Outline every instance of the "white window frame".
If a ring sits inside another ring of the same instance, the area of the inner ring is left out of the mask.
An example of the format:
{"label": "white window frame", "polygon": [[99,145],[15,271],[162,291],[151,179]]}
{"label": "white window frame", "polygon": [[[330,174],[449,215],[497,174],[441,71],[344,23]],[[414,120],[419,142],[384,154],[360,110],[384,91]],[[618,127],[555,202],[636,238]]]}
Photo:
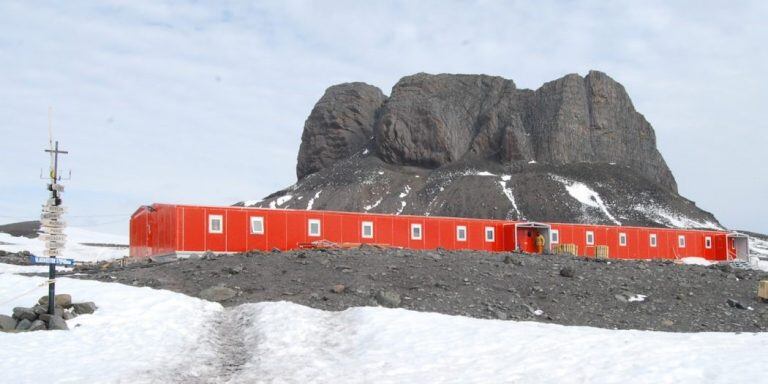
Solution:
{"label": "white window frame", "polygon": [[678,248],[685,248],[686,246],[686,240],[685,235],[678,235]]}
{"label": "white window frame", "polygon": [[[595,243],[595,236],[593,231],[586,231],[586,244],[589,245],[594,245]],[[591,237],[591,241],[590,239]]]}
{"label": "white window frame", "polygon": [[[215,234],[222,234],[224,230],[224,222],[223,215],[213,215],[209,214],[208,217],[208,233]],[[213,227],[214,220],[219,222],[219,229],[217,230],[216,231]]]}
{"label": "white window frame", "polygon": [[705,236],[705,248],[707,249],[711,249],[712,247],[712,240],[711,236]]}
{"label": "white window frame", "polygon": [[[262,216],[251,216],[250,219],[250,233],[253,234],[263,235],[265,231],[264,222],[264,217]],[[254,229],[254,224],[256,223],[260,223],[261,225],[261,229],[259,230]]]}
{"label": "white window frame", "polygon": [[652,233],[650,234],[649,235],[649,246],[653,248],[655,248],[658,246],[657,235],[658,234]]}
{"label": "white window frame", "polygon": [[[371,221],[363,221],[361,224],[361,237],[367,239],[373,239],[374,237],[374,223]],[[366,227],[370,228],[370,234],[366,236]]]}
{"label": "white window frame", "polygon": [[[467,228],[466,226],[458,225],[456,227],[456,237],[457,241],[464,242],[466,242],[468,237]],[[460,235],[463,229],[463,239]]]}
{"label": "white window frame", "polygon": [[559,230],[555,229],[551,229],[553,230],[550,230],[550,243],[553,244],[559,244]]}
{"label": "white window frame", "polygon": [[[493,227],[485,227],[485,241],[488,242],[495,242],[495,228]],[[489,236],[490,233],[490,238]]]}
{"label": "white window frame", "polygon": [[[423,238],[423,229],[421,224],[419,223],[412,223],[410,227],[411,233],[410,233],[412,241],[413,240],[422,240]],[[418,236],[415,235],[414,230],[414,229],[418,228]]]}
{"label": "white window frame", "polygon": [[[311,237],[320,237],[322,232],[321,225],[321,220],[317,219],[308,219],[308,236]],[[317,224],[317,233],[313,233],[312,228],[312,224]]]}
{"label": "white window frame", "polygon": [[628,242],[627,235],[626,233],[622,232],[620,232],[619,235],[619,245],[622,247],[626,247]]}

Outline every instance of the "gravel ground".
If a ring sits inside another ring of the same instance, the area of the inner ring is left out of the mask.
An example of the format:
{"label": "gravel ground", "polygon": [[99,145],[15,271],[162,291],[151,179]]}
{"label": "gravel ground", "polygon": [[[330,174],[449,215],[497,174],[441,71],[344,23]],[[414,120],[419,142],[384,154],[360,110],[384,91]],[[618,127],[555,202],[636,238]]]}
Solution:
{"label": "gravel ground", "polygon": [[325,310],[342,310],[348,307],[382,305],[471,317],[534,321],[608,328],[673,331],[680,332],[719,331],[751,332],[768,330],[768,305],[756,297],[758,281],[768,279],[766,272],[732,269],[727,265],[706,267],[658,261],[595,260],[566,256],[474,252],[387,250],[365,247],[360,249],[338,250],[309,250],[267,253],[257,252],[233,255],[215,255],[166,263],[137,263],[126,267],[105,266],[77,271],[76,277],[172,290],[193,296],[210,298],[212,287],[226,287],[213,290],[224,306],[232,306],[247,302],[274,301],[284,300]]}

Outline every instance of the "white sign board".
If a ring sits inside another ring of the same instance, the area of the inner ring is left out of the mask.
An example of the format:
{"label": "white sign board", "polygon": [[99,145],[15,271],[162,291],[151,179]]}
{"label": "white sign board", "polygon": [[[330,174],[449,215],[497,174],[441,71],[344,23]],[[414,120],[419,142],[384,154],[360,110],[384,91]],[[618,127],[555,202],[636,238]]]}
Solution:
{"label": "white sign board", "polygon": [[42,226],[56,228],[62,228],[66,226],[66,222],[62,220],[44,219],[42,219],[41,222]]}
{"label": "white sign board", "polygon": [[59,235],[63,234],[63,232],[64,228],[57,228],[42,226],[41,230],[44,234]]}
{"label": "white sign board", "polygon": [[42,234],[38,237],[43,241],[57,241],[62,242],[66,241],[66,237],[68,237],[64,234]]}
{"label": "white sign board", "polygon": [[52,213],[60,213],[58,214],[65,213],[68,209],[64,206],[45,205],[43,205],[43,212]]}
{"label": "white sign board", "polygon": [[41,214],[41,219],[48,219],[57,220],[61,217],[62,213],[60,212],[45,212]]}
{"label": "white sign board", "polygon": [[44,251],[43,249],[43,254],[48,257],[56,257],[61,256],[63,250],[59,249],[45,249]]}
{"label": "white sign board", "polygon": [[50,241],[45,241],[45,245],[46,247],[51,249],[56,248],[62,248],[65,246],[65,242],[61,241],[52,241],[48,240]]}

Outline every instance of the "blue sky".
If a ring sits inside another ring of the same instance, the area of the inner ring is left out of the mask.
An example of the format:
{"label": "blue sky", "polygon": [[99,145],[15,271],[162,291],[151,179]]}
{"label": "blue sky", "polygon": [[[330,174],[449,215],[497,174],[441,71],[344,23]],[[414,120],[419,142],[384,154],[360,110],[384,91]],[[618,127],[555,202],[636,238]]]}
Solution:
{"label": "blue sky", "polygon": [[153,202],[224,204],[260,197],[295,182],[295,164],[303,123],[315,102],[330,84],[360,80],[377,86],[387,93],[400,77],[415,73],[484,73],[513,79],[519,87],[532,88],[564,75],[596,69],[608,73],[626,87],[637,108],[654,125],[660,149],[678,180],[680,193],[716,215],[726,226],[768,232],[768,173],[765,169],[768,126],[762,112],[768,95],[767,2],[590,2],[438,1],[362,2],[358,1],[182,2],[139,1],[59,2],[0,1],[0,223],[35,218],[46,193],[38,174],[48,161],[42,151],[47,142],[47,109],[53,107],[53,131],[70,153],[63,164],[74,173],[65,197],[71,225],[117,233],[126,231],[128,216],[140,205]]}

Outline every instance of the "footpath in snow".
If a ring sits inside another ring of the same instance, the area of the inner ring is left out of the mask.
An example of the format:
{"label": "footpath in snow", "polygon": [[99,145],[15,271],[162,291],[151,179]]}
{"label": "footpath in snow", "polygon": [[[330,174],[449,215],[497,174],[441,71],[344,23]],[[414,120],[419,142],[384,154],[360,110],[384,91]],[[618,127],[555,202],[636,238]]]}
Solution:
{"label": "footpath in snow", "polygon": [[[153,382],[213,383],[220,382],[243,383],[275,382],[284,383],[574,383],[591,382],[614,383],[724,383],[765,381],[764,368],[761,364],[744,364],[754,357],[768,355],[768,333],[671,333],[640,331],[621,331],[526,322],[486,320],[394,309],[363,307],[332,313],[285,302],[246,304],[227,310],[216,304],[168,291],[92,281],[59,279],[59,292],[71,293],[76,300],[97,302],[99,308],[94,315],[83,315],[67,322],[71,330],[12,334],[0,333],[0,370],[6,383],[39,383],[42,378],[50,382],[148,383]],[[0,275],[0,301],[39,283],[43,279],[4,273]],[[10,313],[14,306],[30,305],[43,291],[0,305],[0,313]],[[50,363],[45,363],[45,356],[53,356]]]}

